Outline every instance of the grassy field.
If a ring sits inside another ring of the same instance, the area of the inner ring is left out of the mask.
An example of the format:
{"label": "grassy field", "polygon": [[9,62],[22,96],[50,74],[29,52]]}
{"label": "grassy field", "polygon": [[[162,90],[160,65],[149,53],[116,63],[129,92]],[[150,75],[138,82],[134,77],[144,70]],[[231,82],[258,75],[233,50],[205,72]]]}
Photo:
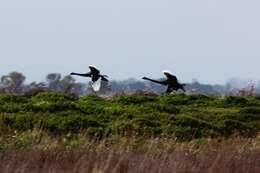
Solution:
{"label": "grassy field", "polygon": [[211,95],[201,95],[197,94],[149,95],[136,94],[130,95],[120,95],[107,98],[102,98],[95,95],[91,95],[78,98],[62,93],[45,92],[34,96],[0,95],[0,172],[96,172],[100,173],[107,172],[210,172],[260,172],[260,96],[254,96],[245,98],[233,96],[227,96],[223,97]]}
{"label": "grassy field", "polygon": [[[86,149],[77,150],[65,149],[40,150],[34,149],[12,150],[0,151],[0,172],[8,172],[31,173],[41,172],[44,173],[48,172],[55,173],[111,173],[115,172],[126,173],[187,173],[191,172],[200,173],[207,173],[211,172],[218,173],[259,173],[260,167],[260,162],[259,141],[238,139],[226,140],[221,142],[217,141],[204,141],[202,142],[194,141],[186,143],[178,143],[171,141],[163,141],[172,146],[159,145],[162,141],[154,140],[142,141],[142,144],[134,140],[123,140],[120,149],[118,145],[112,147],[104,146],[102,142],[98,144],[94,143]],[[147,147],[141,149],[140,146]]]}

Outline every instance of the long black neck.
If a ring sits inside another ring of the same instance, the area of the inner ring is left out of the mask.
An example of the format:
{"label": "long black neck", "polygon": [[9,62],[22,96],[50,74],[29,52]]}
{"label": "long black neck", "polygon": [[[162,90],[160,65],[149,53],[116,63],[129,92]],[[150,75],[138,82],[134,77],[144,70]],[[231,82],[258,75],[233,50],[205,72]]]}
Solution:
{"label": "long black neck", "polygon": [[156,83],[163,85],[167,85],[168,84],[164,81],[160,81],[152,79],[146,77],[142,79],[146,80]]}
{"label": "long black neck", "polygon": [[86,73],[87,74],[75,73],[73,72],[69,75],[74,75],[86,77],[91,77],[90,74]]}

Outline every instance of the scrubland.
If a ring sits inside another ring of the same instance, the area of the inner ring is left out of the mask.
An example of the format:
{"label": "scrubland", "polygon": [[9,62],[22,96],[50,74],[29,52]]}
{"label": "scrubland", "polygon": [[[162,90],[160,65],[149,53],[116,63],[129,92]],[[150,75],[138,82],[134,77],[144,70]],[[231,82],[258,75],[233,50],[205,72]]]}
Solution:
{"label": "scrubland", "polygon": [[115,172],[225,172],[260,172],[260,96],[243,97],[194,94],[150,95],[137,94],[127,95],[121,95],[105,98],[94,95],[79,97],[53,92],[44,92],[33,96],[28,96],[4,94],[0,95],[0,172],[88,172],[92,173]]}

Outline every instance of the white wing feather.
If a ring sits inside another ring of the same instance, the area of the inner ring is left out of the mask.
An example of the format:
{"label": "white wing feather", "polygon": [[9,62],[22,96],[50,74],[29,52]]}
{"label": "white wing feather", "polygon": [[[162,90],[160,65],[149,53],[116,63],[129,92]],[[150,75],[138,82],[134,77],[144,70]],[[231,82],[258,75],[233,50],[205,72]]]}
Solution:
{"label": "white wing feather", "polygon": [[101,79],[100,77],[97,81],[92,83],[91,85],[94,91],[96,92],[100,91],[101,85]]}
{"label": "white wing feather", "polygon": [[163,70],[162,72],[164,73],[173,74],[170,70]]}

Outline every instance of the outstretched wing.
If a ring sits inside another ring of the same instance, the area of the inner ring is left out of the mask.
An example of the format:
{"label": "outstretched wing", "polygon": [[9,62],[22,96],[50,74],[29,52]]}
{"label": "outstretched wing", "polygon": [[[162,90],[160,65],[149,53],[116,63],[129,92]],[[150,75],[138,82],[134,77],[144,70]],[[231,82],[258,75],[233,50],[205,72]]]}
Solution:
{"label": "outstretched wing", "polygon": [[167,80],[171,81],[175,83],[178,83],[178,80],[176,76],[171,74],[171,73],[164,71],[165,77],[166,75]]}
{"label": "outstretched wing", "polygon": [[100,73],[100,72],[95,66],[89,65],[89,68],[92,74],[95,75],[99,75]]}

